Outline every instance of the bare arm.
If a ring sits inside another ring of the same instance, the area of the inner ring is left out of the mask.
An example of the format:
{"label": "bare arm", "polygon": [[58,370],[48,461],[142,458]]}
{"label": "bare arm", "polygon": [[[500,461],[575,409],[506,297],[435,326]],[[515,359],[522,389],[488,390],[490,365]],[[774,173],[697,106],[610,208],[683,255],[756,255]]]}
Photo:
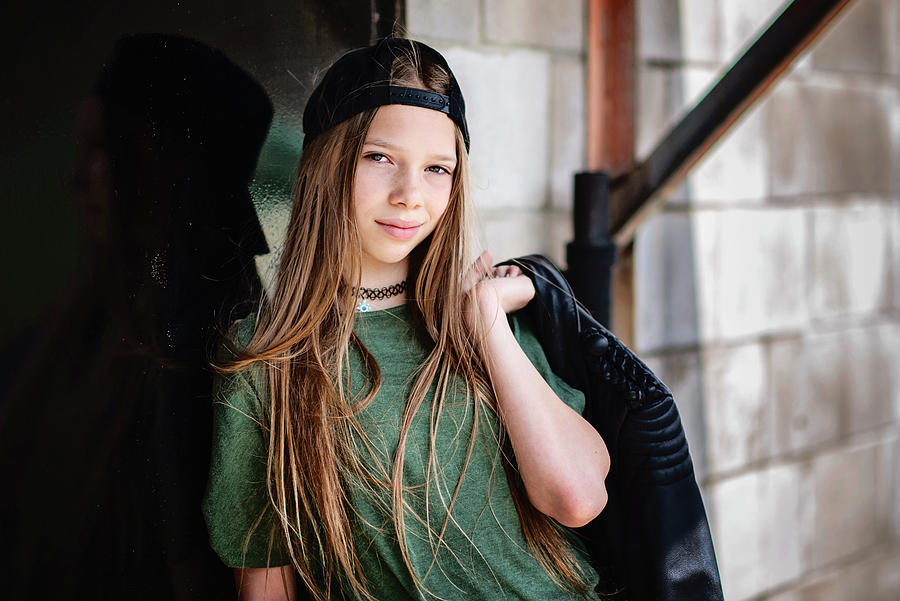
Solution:
{"label": "bare arm", "polygon": [[[530,502],[540,511],[569,527],[584,525],[598,515],[605,505],[607,499],[604,481],[609,469],[609,456],[603,440],[590,424],[561,400],[534,367],[515,339],[505,315],[522,307],[530,301],[534,294],[533,284],[516,266],[492,269],[493,278],[480,280],[475,286],[481,326],[486,334],[486,362],[513,448],[520,473]],[[487,271],[491,256],[485,253],[476,265],[476,270]]]}
{"label": "bare arm", "polygon": [[238,598],[242,601],[297,601],[296,588],[293,567],[289,565],[279,567],[269,568],[251,568],[235,569],[235,581],[238,591]]}

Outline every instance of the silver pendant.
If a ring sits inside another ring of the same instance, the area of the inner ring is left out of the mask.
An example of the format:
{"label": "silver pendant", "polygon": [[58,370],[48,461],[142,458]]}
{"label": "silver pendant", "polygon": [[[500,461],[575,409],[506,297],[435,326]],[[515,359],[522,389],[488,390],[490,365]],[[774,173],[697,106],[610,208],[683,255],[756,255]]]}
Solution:
{"label": "silver pendant", "polygon": [[371,309],[369,305],[368,304],[368,299],[363,299],[361,303],[357,306],[356,311],[359,312],[369,312]]}

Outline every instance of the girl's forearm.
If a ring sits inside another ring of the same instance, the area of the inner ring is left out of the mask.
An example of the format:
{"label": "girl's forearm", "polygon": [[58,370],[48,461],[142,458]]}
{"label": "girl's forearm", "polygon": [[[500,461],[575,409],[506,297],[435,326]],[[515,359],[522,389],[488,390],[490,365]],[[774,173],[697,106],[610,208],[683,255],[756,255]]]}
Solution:
{"label": "girl's forearm", "polygon": [[604,481],[609,469],[609,456],[603,440],[590,424],[571,408],[564,404],[534,367],[517,342],[503,313],[499,312],[489,325],[485,341],[488,367],[523,482],[530,501],[539,510],[566,526],[575,527],[583,525],[598,515],[605,505],[607,496]]}

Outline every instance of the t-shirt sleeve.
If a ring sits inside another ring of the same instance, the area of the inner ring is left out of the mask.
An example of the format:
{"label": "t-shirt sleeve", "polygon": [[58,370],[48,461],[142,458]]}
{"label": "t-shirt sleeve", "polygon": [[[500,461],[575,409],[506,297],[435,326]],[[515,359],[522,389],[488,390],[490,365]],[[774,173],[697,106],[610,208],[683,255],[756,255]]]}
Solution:
{"label": "t-shirt sleeve", "polygon": [[269,503],[266,485],[267,459],[260,418],[263,413],[260,398],[266,392],[260,385],[259,369],[249,369],[217,377],[214,384],[213,431],[213,442],[208,483],[203,505],[203,511],[210,537],[210,544],[228,567],[248,568],[284,565],[287,561],[282,559],[281,546],[277,536],[273,537],[273,511]]}
{"label": "t-shirt sleeve", "polygon": [[582,392],[570,386],[552,371],[543,349],[533,331],[519,318],[514,314],[510,314],[509,319],[511,328],[521,348],[539,373],[564,403],[580,414],[584,412],[585,398]]}

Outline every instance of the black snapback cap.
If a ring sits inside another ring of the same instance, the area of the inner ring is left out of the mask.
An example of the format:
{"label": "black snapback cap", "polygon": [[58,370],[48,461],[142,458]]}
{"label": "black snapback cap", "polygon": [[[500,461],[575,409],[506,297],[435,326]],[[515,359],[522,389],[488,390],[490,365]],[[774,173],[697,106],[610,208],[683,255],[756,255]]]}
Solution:
{"label": "black snapback cap", "polygon": [[[330,67],[307,101],[303,116],[304,144],[330,128],[365,110],[389,104],[400,104],[423,107],[446,113],[459,127],[468,151],[470,142],[465,116],[465,104],[458,84],[444,57],[432,48],[420,42],[401,38],[382,38],[371,46],[351,51],[340,58]],[[390,71],[393,60],[402,53],[414,53],[437,64],[446,70],[450,81],[447,95],[426,90],[390,85]]]}

